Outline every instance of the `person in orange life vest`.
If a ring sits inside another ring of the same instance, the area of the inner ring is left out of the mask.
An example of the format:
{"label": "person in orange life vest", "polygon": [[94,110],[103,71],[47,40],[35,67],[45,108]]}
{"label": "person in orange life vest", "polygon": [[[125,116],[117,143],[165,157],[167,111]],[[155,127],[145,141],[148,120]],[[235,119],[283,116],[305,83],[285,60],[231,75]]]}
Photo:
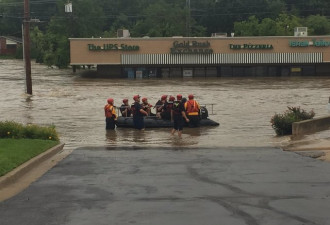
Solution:
{"label": "person in orange life vest", "polygon": [[123,99],[123,103],[120,107],[120,111],[123,117],[130,117],[132,112],[131,108],[128,103],[128,99],[124,98],[126,99]]}
{"label": "person in orange life vest", "polygon": [[200,118],[199,114],[200,110],[200,106],[198,102],[195,99],[194,101],[194,97],[191,93],[188,97],[188,101],[185,102],[184,107],[187,116],[190,121],[189,123],[189,127],[197,127],[199,126]]}
{"label": "person in orange life vest", "polygon": [[117,118],[116,111],[114,105],[114,100],[112,98],[108,98],[110,99],[107,99],[107,103],[104,107],[105,114],[106,120],[106,128],[107,130],[111,129],[115,129],[115,125]]}
{"label": "person in orange life vest", "polygon": [[138,95],[136,95],[133,97],[134,103],[131,107],[133,115],[133,119],[134,127],[137,129],[142,130],[145,128],[144,121],[144,115],[146,116],[149,114],[144,110],[143,110],[142,106],[140,103],[140,96]]}
{"label": "person in orange life vest", "polygon": [[171,114],[173,119],[173,128],[171,132],[172,136],[177,130],[178,134],[178,135],[181,139],[184,122],[184,118],[188,124],[189,120],[186,115],[184,110],[184,106],[182,100],[182,95],[178,94],[180,95],[177,95],[177,100],[173,102],[173,106],[171,110]]}
{"label": "person in orange life vest", "polygon": [[162,95],[160,101],[159,99],[155,105],[156,111],[156,115],[158,118],[162,118],[161,115],[161,114],[163,111],[164,105],[167,101],[167,95]]}
{"label": "person in orange life vest", "polygon": [[161,111],[161,115],[160,113],[162,119],[168,120],[172,120],[171,114],[171,110],[173,106],[173,103],[175,99],[175,97],[171,96],[169,97],[169,101],[164,103],[162,113]]}
{"label": "person in orange life vest", "polygon": [[148,116],[155,116],[155,114],[151,113],[151,109],[152,105],[148,103],[148,99],[145,97],[143,98],[142,99],[142,104],[143,110],[147,112],[148,114]]}

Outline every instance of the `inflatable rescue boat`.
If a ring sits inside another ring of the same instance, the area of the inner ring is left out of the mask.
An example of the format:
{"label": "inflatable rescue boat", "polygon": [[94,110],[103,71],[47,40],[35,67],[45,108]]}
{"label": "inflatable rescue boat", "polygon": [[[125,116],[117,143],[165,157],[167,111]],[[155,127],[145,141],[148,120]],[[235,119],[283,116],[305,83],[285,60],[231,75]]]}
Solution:
{"label": "inflatable rescue boat", "polygon": [[[169,120],[160,119],[154,116],[149,116],[144,118],[145,127],[148,128],[162,128],[173,127],[173,122],[172,122]],[[133,118],[131,117],[123,117],[119,116],[117,119],[117,127],[130,128],[134,128]],[[200,121],[200,127],[209,126],[219,126],[220,124],[210,119],[206,118],[202,118]],[[184,125],[188,127],[188,124],[186,124]]]}

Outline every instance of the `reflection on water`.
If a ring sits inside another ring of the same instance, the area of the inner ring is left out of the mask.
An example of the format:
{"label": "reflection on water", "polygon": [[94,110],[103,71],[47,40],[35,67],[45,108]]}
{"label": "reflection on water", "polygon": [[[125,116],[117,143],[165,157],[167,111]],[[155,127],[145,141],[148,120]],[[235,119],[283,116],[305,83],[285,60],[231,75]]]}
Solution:
{"label": "reflection on water", "polygon": [[[66,143],[66,148],[74,148],[84,146],[126,146],[189,147],[252,146],[269,146],[276,145],[284,139],[275,137],[275,132],[271,129],[270,120],[275,113],[281,113],[285,111],[287,106],[300,106],[307,111],[314,109],[317,117],[328,114],[327,107],[330,91],[330,77],[299,77],[229,78],[187,79],[162,79],[140,80],[118,79],[95,79],[72,74],[71,70],[59,70],[32,63],[33,96],[25,95],[25,75],[22,61],[12,60],[0,60],[0,81],[1,85],[0,102],[0,110],[1,120],[13,120],[24,123],[35,123],[43,125],[54,124],[61,136],[61,140]],[[214,104],[214,115],[210,115],[210,118],[220,123],[219,127],[208,127],[194,129],[184,128],[182,139],[170,135],[171,128],[147,129],[142,132],[132,129],[121,128],[114,131],[105,131],[105,125],[103,107],[106,103],[106,99],[110,97],[115,98],[115,105],[120,106],[123,98],[127,98],[132,102],[133,95],[138,94],[144,97],[148,97],[149,103],[154,104],[162,94],[175,95],[179,93],[186,96],[192,92],[201,104]]]}
{"label": "reflection on water", "polygon": [[113,145],[117,143],[117,130],[107,130],[105,131],[106,135],[106,140],[107,144]]}

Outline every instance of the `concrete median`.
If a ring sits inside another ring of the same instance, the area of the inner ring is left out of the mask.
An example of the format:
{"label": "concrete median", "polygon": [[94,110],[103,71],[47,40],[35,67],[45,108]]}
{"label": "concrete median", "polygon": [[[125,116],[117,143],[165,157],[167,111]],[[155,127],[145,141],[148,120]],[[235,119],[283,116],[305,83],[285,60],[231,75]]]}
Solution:
{"label": "concrete median", "polygon": [[326,116],[322,117],[311,119],[293,123],[292,126],[292,134],[295,136],[309,134],[321,131],[326,130],[330,128],[330,116]]}

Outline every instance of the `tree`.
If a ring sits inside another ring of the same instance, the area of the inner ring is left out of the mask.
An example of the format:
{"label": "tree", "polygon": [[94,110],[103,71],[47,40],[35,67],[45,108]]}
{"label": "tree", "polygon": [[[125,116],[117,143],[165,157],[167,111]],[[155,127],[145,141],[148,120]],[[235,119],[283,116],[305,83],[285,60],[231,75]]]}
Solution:
{"label": "tree", "polygon": [[284,14],[280,14],[276,20],[277,31],[276,34],[278,36],[289,36],[293,35],[294,31],[294,28],[302,26],[299,18],[293,15]]}
{"label": "tree", "polygon": [[308,28],[309,33],[313,35],[329,35],[330,33],[330,21],[324,16],[316,15],[312,15],[308,17],[307,17],[305,21],[305,24]]}
{"label": "tree", "polygon": [[204,5],[201,5],[200,8],[205,9],[203,14],[199,14],[199,17],[194,17],[199,24],[207,28],[207,32],[210,33],[224,32],[229,33],[234,31],[234,23],[237,23],[248,20],[250,16],[255,16],[259,21],[265,18],[269,18],[273,19],[276,18],[278,14],[285,10],[285,3],[281,0],[234,0],[230,1],[224,0],[207,0],[199,2],[204,2]]}
{"label": "tree", "polygon": [[[62,68],[69,64],[69,42],[68,38],[73,37],[85,38],[90,37],[115,37],[118,29],[129,29],[132,37],[148,36],[155,37],[186,36],[186,25],[190,25],[190,36],[208,36],[212,33],[224,32],[228,33],[235,32],[235,36],[291,35],[295,26],[308,26],[310,34],[317,35],[330,34],[329,22],[330,0],[306,0],[302,1],[294,0],[207,0],[200,1],[196,0],[190,0],[190,12],[184,0],[73,0],[73,14],[65,14],[64,5],[68,0],[40,1],[30,1],[31,18],[40,19],[43,23],[34,24],[38,29],[32,28],[32,52],[31,56],[35,56],[38,62],[43,62],[49,65],[57,65]],[[23,1],[13,0],[0,0],[0,35],[22,37],[21,28],[23,17]]]}
{"label": "tree", "polygon": [[328,0],[306,0],[302,1],[294,0],[283,0],[286,4],[286,11],[287,13],[295,15],[299,17],[306,17],[311,15],[315,15],[319,14],[323,16],[329,16],[330,6],[330,1]]}
{"label": "tree", "polygon": [[[158,1],[160,2],[149,5],[143,12],[144,18],[139,19],[136,23],[132,30],[132,35],[138,37],[144,36],[157,37],[184,36],[185,35],[186,17],[186,12],[184,8],[180,8],[177,4],[169,4],[164,1]],[[203,28],[194,23],[193,19],[190,23],[192,26],[192,35],[201,35],[203,32]]]}
{"label": "tree", "polygon": [[131,30],[134,24],[133,23],[129,18],[127,15],[121,13],[111,25],[110,29],[104,32],[102,36],[103,37],[117,37],[117,30],[120,29],[126,29]]}
{"label": "tree", "polygon": [[234,23],[234,27],[235,35],[238,36],[258,36],[259,34],[258,25],[259,27],[259,20],[254,16],[250,16],[247,21],[237,22]]}
{"label": "tree", "polygon": [[103,12],[101,8],[97,6],[90,0],[77,0],[74,6],[72,15],[66,15],[64,11],[64,4],[67,0],[60,0],[57,7],[58,11],[57,16],[54,16],[48,24],[45,34],[41,35],[37,29],[35,32],[34,41],[41,43],[36,45],[38,52],[38,60],[50,66],[53,65],[57,66],[61,68],[67,67],[70,61],[70,54],[69,37],[90,37],[100,35],[103,30]]}
{"label": "tree", "polygon": [[273,19],[269,18],[264,18],[261,22],[254,16],[249,17],[249,21],[236,22],[234,26],[235,28],[235,35],[238,36],[285,36],[293,34],[293,28],[296,27],[301,26],[300,19],[296,16],[284,14],[280,14],[277,18]]}
{"label": "tree", "polygon": [[257,35],[264,36],[275,36],[277,32],[277,28],[276,23],[275,21],[269,18],[264,18],[258,26],[257,25],[259,34]]}
{"label": "tree", "polygon": [[21,36],[22,17],[22,13],[20,13],[19,12],[20,9],[23,13],[23,4],[17,3],[19,2],[14,2],[11,0],[2,0],[4,1],[0,1],[0,16],[1,14],[0,21],[0,35],[19,36]]}

